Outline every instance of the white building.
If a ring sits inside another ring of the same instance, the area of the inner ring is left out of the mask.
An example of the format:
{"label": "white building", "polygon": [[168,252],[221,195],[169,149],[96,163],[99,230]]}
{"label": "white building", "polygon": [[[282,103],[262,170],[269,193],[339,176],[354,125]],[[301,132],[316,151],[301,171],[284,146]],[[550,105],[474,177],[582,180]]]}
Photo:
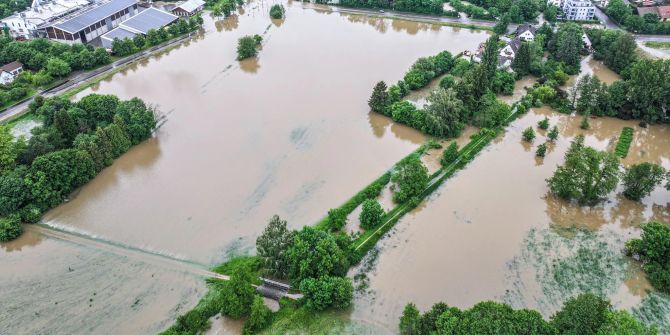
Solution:
{"label": "white building", "polygon": [[89,0],[46,0],[48,1],[33,0],[31,7],[22,12],[13,15],[0,20],[3,26],[8,28],[12,37],[17,38],[24,38],[28,39],[36,36],[36,30],[37,26],[44,24],[73,12],[84,6],[89,4]]}
{"label": "white building", "polygon": [[562,9],[565,15],[566,20],[592,20],[595,14],[595,7],[590,0],[565,0]]}
{"label": "white building", "polygon": [[203,10],[205,3],[203,0],[189,0],[180,4],[170,11],[175,15],[182,17],[187,17],[192,16]]}
{"label": "white building", "polygon": [[0,84],[5,85],[12,83],[16,77],[23,71],[23,64],[17,61],[15,61],[0,67]]}

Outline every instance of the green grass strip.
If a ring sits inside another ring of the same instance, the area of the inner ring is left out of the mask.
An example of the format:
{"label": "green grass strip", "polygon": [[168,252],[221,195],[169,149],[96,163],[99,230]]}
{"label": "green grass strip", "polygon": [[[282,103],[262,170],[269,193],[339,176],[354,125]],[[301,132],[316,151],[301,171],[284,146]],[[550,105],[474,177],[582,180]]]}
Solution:
{"label": "green grass strip", "polygon": [[624,127],[621,132],[618,142],[615,148],[615,154],[624,159],[627,155],[633,138],[633,134],[634,130],[629,127]]}

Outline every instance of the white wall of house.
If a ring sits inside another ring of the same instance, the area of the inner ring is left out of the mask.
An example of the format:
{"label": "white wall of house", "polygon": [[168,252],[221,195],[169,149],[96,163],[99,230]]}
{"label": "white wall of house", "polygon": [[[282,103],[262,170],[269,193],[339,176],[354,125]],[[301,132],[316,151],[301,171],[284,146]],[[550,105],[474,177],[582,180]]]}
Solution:
{"label": "white wall of house", "polygon": [[520,35],[517,37],[523,41],[534,41],[534,35],[530,30],[527,30]]}
{"label": "white wall of house", "polygon": [[588,0],[566,0],[563,5],[563,11],[565,14],[567,20],[592,20],[595,14],[595,6]]}

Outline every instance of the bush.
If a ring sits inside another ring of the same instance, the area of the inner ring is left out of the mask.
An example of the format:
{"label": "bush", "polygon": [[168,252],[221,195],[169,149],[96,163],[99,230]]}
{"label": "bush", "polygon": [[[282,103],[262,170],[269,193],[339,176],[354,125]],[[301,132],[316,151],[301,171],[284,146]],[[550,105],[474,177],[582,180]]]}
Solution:
{"label": "bush", "polygon": [[455,79],[454,76],[450,75],[445,75],[440,81],[439,86],[445,89],[451,88],[455,83]]}
{"label": "bush", "polygon": [[253,300],[249,317],[245,320],[243,330],[243,335],[254,334],[259,331],[266,327],[271,321],[272,317],[272,311],[265,305],[262,296],[256,295]]}
{"label": "bush", "polygon": [[339,208],[329,209],[328,216],[328,225],[331,230],[336,231],[340,230],[346,225],[347,219],[347,214],[341,209]]}
{"label": "bush", "polygon": [[554,141],[558,138],[559,134],[559,132],[557,126],[554,126],[548,133],[547,135],[550,141]]}
{"label": "bush", "polygon": [[545,157],[545,156],[547,149],[547,145],[544,143],[539,145],[536,152],[536,156],[541,157]]}
{"label": "bush", "polygon": [[222,293],[222,299],[221,304],[222,308],[221,313],[234,319],[238,319],[249,314],[255,295],[255,290],[251,285],[254,279],[250,270],[244,267],[241,267],[234,269],[230,276],[230,280],[224,283],[224,287]]}
{"label": "bush", "polygon": [[260,44],[260,42],[256,36],[260,37],[258,34],[253,36],[247,36],[241,37],[238,41],[237,53],[238,55],[238,60],[242,60],[248,58],[257,56],[257,48]]}
{"label": "bush", "polygon": [[329,308],[342,309],[349,307],[353,296],[353,286],[350,278],[344,277],[325,276],[317,278],[308,278],[302,281],[300,285],[300,290],[304,295],[305,305],[309,310],[321,311]]}
{"label": "bush", "polygon": [[359,217],[361,229],[362,228],[366,230],[374,228],[381,224],[383,219],[384,214],[384,210],[378,201],[370,199],[364,201],[362,205],[362,210]]}
{"label": "bush", "polygon": [[276,19],[280,19],[284,17],[285,10],[283,6],[284,5],[276,4],[272,6],[270,10],[270,14],[271,18]]}
{"label": "bush", "polygon": [[582,335],[596,334],[601,326],[605,323],[607,314],[610,310],[611,306],[609,302],[599,297],[592,294],[582,294],[574,298],[569,299],[564,305],[562,309],[555,314],[551,319],[551,323],[556,327],[560,334],[569,334]]}
{"label": "bush", "polygon": [[534,131],[532,127],[527,127],[522,133],[522,139],[527,142],[532,142],[535,138],[536,136]]}
{"label": "bush", "polygon": [[36,206],[31,204],[21,209],[19,213],[23,222],[30,223],[36,223],[41,219],[42,213],[42,212],[39,207]]}
{"label": "bush", "polygon": [[665,174],[665,169],[661,166],[651,163],[645,162],[640,164],[636,164],[627,169],[623,177],[624,191],[623,193],[625,197],[631,200],[638,201],[644,197],[649,195],[654,188],[662,182]]}
{"label": "bush", "polygon": [[586,130],[587,128],[588,130],[590,126],[588,118],[588,115],[584,115],[580,123],[580,128]]}
{"label": "bush", "polygon": [[12,240],[17,238],[21,235],[22,231],[21,220],[19,215],[13,214],[4,218],[0,218],[0,242],[4,242]]}
{"label": "bush", "polygon": [[548,118],[545,117],[544,119],[538,122],[538,128],[545,130],[547,130],[549,127],[549,122]]}
{"label": "bush", "polygon": [[442,158],[441,158],[440,162],[443,167],[445,167],[452,163],[458,158],[459,152],[458,143],[457,145],[456,141],[452,141],[452,142],[443,152]]}

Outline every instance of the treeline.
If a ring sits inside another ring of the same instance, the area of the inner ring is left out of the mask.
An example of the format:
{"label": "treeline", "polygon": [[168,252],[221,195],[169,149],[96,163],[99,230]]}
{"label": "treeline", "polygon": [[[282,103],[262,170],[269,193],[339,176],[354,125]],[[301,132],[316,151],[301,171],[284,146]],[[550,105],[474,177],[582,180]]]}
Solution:
{"label": "treeline", "polygon": [[[455,60],[447,50],[435,56],[419,59],[415,63],[400,81],[387,89],[385,82],[379,82],[375,87],[369,101],[370,110],[392,117],[394,121],[408,125],[430,135],[445,138],[458,137],[467,124],[491,128],[496,126],[511,113],[509,106],[496,100],[495,93],[509,93],[513,90],[515,79],[513,75],[497,70],[498,58],[498,39],[496,35],[487,41],[482,63],[477,65],[462,59]],[[400,100],[411,91],[424,87],[433,79],[449,72],[440,82],[440,87],[430,94],[427,105],[421,110],[409,102]]]}
{"label": "treeline", "polygon": [[622,0],[611,0],[606,7],[606,12],[608,16],[628,30],[635,33],[652,34],[670,34],[670,21],[661,21],[659,16],[654,13],[648,13],[643,16],[639,16],[634,8]]}
{"label": "treeline", "polygon": [[70,72],[78,70],[89,70],[110,63],[111,59],[108,53],[102,48],[95,48],[90,45],[85,45],[76,43],[71,45],[50,41],[46,39],[34,39],[27,41],[17,41],[6,37],[0,39],[0,61],[4,64],[14,61],[18,61],[24,64],[24,70],[28,69],[36,72],[36,74],[26,73],[23,82],[30,82],[35,86],[46,86],[56,78],[66,77]]}
{"label": "treeline", "polygon": [[342,6],[364,8],[385,9],[389,9],[397,11],[409,12],[422,14],[443,15],[443,0],[340,0],[338,5]]}
{"label": "treeline", "polygon": [[0,0],[0,18],[4,18],[12,15],[16,12],[19,12],[24,10],[31,5],[32,1],[26,0]]}
{"label": "treeline", "polygon": [[0,235],[5,241],[18,237],[21,231],[20,222],[34,223],[38,221],[44,211],[58,205],[76,188],[86,183],[105,167],[111,165],[114,159],[126,152],[132,146],[150,137],[156,126],[155,111],[138,98],[121,102],[116,96],[91,94],[74,103],[63,97],[47,98],[37,97],[29,106],[30,111],[42,119],[43,125],[32,130],[32,135],[28,141],[23,136],[15,140],[9,133],[8,127],[4,126],[0,127],[0,217],[8,217],[14,223],[9,227],[0,225]]}
{"label": "treeline", "polygon": [[[530,0],[516,0],[506,1],[484,0],[473,0],[469,2],[486,10],[491,17],[504,19],[516,23],[521,23],[535,20],[540,13],[546,6],[546,1]],[[476,10],[477,15],[482,15],[481,10]],[[479,17],[471,16],[475,18]]]}
{"label": "treeline", "polygon": [[151,29],[147,32],[146,38],[144,35],[140,34],[135,35],[132,39],[127,38],[121,39],[115,38],[112,43],[112,52],[116,55],[121,57],[130,55],[150,47],[158,45],[171,39],[182,35],[189,32],[197,30],[201,26],[204,21],[200,15],[196,15],[187,19],[180,19],[175,23],[170,25],[166,28],[162,26],[159,30]]}
{"label": "treeline", "polygon": [[437,303],[428,311],[422,314],[418,310],[415,305],[410,303],[406,306],[400,319],[399,326],[400,333],[404,335],[463,335],[478,334],[482,335],[507,334],[568,335],[579,334],[587,335],[622,334],[651,335],[658,333],[656,329],[648,327],[634,317],[626,311],[613,309],[610,302],[592,294],[587,293],[568,299],[560,310],[553,315],[549,321],[544,320],[541,314],[534,310],[525,309],[515,310],[506,304],[489,301],[480,302],[469,309],[462,310],[455,307],[451,307],[444,303]]}
{"label": "treeline", "polygon": [[450,0],[449,3],[456,11],[466,13],[470,18],[484,20],[495,20],[495,16],[493,15],[484,8],[469,4],[464,3],[459,0]]}

